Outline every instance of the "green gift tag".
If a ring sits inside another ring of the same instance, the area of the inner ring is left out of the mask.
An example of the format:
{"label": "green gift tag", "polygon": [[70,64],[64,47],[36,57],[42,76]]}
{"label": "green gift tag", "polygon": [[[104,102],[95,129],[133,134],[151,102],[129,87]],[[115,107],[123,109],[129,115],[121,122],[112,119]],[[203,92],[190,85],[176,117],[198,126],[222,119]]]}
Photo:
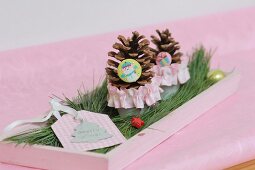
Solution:
{"label": "green gift tag", "polygon": [[91,143],[98,142],[98,141],[112,137],[112,135],[108,133],[105,129],[98,126],[97,124],[89,122],[83,121],[82,123],[77,126],[74,130],[74,133],[72,134],[73,138],[71,141],[73,143],[86,143],[84,142]]}

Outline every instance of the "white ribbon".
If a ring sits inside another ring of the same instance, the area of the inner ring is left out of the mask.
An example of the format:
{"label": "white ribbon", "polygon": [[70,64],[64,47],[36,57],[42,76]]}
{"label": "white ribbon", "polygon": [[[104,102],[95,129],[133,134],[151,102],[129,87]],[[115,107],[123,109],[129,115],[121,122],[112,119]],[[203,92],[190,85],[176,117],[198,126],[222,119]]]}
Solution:
{"label": "white ribbon", "polygon": [[78,113],[75,109],[69,107],[61,104],[59,99],[53,98],[50,102],[52,108],[49,112],[47,116],[42,118],[36,118],[25,120],[19,120],[14,122],[7,126],[4,130],[4,132],[8,132],[17,127],[22,125],[34,123],[41,123],[45,122],[51,118],[53,116],[54,116],[58,119],[60,119],[61,118],[60,111],[64,112],[73,116],[76,118],[78,118],[79,114]]}

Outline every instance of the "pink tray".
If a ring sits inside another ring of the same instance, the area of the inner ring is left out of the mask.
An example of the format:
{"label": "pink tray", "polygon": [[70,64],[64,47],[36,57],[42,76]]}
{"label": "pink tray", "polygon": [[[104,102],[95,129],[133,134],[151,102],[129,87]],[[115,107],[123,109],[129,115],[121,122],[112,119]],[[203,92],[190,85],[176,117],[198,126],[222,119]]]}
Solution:
{"label": "pink tray", "polygon": [[211,108],[231,95],[237,90],[240,79],[240,75],[236,72],[232,72],[225,78],[180,107],[172,112],[168,115],[133,137],[123,144],[106,154],[105,155],[88,152],[76,152],[60,148],[44,146],[17,146],[13,144],[8,144],[4,142],[0,142],[0,152],[5,154],[0,154],[0,162],[44,169],[65,170],[81,170],[85,169],[94,170],[118,170],[125,167],[158,145],[181,129],[189,124]]}

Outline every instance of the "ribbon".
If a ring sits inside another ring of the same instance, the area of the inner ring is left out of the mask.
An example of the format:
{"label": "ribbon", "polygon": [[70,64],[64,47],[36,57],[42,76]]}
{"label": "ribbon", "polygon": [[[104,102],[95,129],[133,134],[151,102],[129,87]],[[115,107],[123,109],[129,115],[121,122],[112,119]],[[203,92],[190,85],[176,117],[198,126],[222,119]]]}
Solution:
{"label": "ribbon", "polygon": [[79,119],[79,115],[77,111],[74,109],[67,106],[61,104],[59,99],[53,98],[50,102],[52,108],[49,112],[48,115],[42,118],[36,118],[25,120],[21,120],[15,121],[7,126],[4,130],[4,132],[8,132],[17,127],[22,125],[34,123],[41,123],[45,122],[51,118],[53,116],[54,116],[59,120],[61,118],[60,111],[67,113],[73,116],[77,119]]}

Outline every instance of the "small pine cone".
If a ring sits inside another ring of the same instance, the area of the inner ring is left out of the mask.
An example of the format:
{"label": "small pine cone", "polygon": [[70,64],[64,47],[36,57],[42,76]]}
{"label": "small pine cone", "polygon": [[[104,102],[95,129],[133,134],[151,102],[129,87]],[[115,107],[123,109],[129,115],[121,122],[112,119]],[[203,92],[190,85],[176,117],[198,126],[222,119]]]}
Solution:
{"label": "small pine cone", "polygon": [[[156,45],[156,49],[150,49],[155,53],[155,57],[160,53],[161,52],[168,52],[172,57],[172,62],[175,63],[180,63],[181,60],[180,59],[183,54],[180,51],[179,53],[180,45],[179,47],[179,42],[176,42],[172,36],[168,29],[165,30],[161,32],[158,30],[156,30],[156,31],[159,36],[159,39],[158,37],[153,35],[151,36],[152,40],[150,41]],[[155,60],[155,59],[154,57],[154,62]]]}

